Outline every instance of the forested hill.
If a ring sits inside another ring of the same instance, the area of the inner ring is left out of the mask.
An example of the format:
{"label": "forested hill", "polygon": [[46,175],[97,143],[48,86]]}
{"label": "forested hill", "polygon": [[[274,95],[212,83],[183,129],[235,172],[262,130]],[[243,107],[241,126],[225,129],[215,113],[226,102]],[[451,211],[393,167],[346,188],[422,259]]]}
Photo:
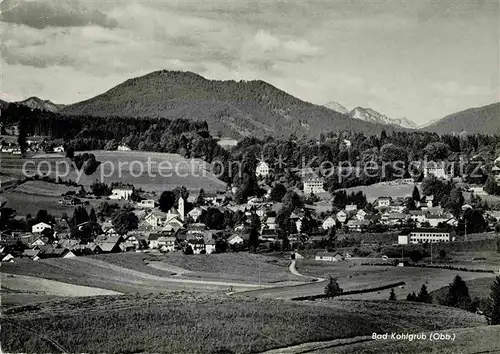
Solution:
{"label": "forested hill", "polygon": [[451,133],[459,133],[464,132],[471,133],[500,134],[500,103],[494,103],[489,105],[481,107],[468,109],[463,111],[448,115],[440,120],[435,122],[424,128],[424,130],[435,132],[440,134]]}
{"label": "forested hill", "polygon": [[209,80],[190,72],[166,71],[156,71],[141,77],[130,79],[106,92],[91,99],[70,105],[62,109],[61,113],[67,114],[101,116],[140,116],[161,117],[173,119],[180,118],[192,119],[198,121],[206,121],[212,133],[230,135],[235,137],[251,135],[261,137],[266,135],[281,136],[288,136],[293,133],[299,136],[317,136],[322,132],[347,130],[358,131],[370,134],[393,129],[387,126],[356,120],[327,108],[309,103],[292,96],[263,81],[225,81]]}

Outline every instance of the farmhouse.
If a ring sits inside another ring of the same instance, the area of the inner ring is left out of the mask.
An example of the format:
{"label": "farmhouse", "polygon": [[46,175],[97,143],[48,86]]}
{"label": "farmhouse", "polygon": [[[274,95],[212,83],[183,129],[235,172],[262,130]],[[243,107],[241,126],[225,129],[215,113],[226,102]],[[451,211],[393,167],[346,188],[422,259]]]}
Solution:
{"label": "farmhouse", "polygon": [[403,230],[398,237],[398,244],[413,244],[424,243],[428,242],[431,243],[446,242],[450,242],[454,240],[455,231],[451,231],[443,229],[416,229],[412,230]]}
{"label": "farmhouse", "polygon": [[150,249],[157,249],[159,246],[158,242],[159,234],[157,233],[151,233],[148,237],[147,242],[148,240],[148,245]]}
{"label": "farmhouse", "polygon": [[358,221],[364,221],[366,218],[368,214],[367,212],[366,212],[362,209],[360,209],[356,214],[356,216],[355,216]]}
{"label": "farmhouse", "polygon": [[347,219],[347,214],[343,211],[339,211],[336,215],[338,221],[342,223],[344,223]]}
{"label": "farmhouse", "polygon": [[494,165],[491,171],[496,181],[496,182],[500,184],[500,166],[496,165]]}
{"label": "farmhouse", "polygon": [[266,162],[262,161],[257,165],[256,170],[256,172],[255,173],[257,177],[266,177],[268,176],[270,171],[269,166]]}
{"label": "farmhouse", "polygon": [[96,247],[94,251],[96,253],[117,253],[123,251],[120,246],[124,241],[123,237],[117,235],[113,236],[105,235],[101,235],[96,238],[95,244],[96,242]]}
{"label": "farmhouse", "polygon": [[424,164],[424,178],[426,178],[432,175],[433,175],[438,178],[444,179],[448,179],[453,177],[453,174],[450,172],[448,172],[448,169],[444,162],[440,162],[430,161]]}
{"label": "farmhouse", "polygon": [[117,149],[119,151],[130,151],[132,150],[129,146],[125,144],[122,144],[118,146]]}
{"label": "farmhouse", "polygon": [[204,210],[204,209],[200,207],[196,207],[189,211],[187,215],[191,217],[195,222],[197,222],[199,218],[202,214]]}
{"label": "farmhouse", "polygon": [[120,188],[116,188],[112,189],[112,193],[109,197],[109,199],[118,200],[128,200],[133,193],[133,189],[130,187],[122,187]]}
{"label": "farmhouse", "polygon": [[331,228],[336,226],[336,221],[334,217],[330,216],[331,217],[326,218],[323,223],[322,226],[323,229],[326,230],[330,229]]}
{"label": "farmhouse", "polygon": [[0,256],[1,258],[1,262],[14,262],[14,258],[12,254],[8,253],[9,254],[3,254]]}
{"label": "farmhouse", "polygon": [[392,199],[391,197],[380,197],[376,200],[376,204],[378,208],[387,207],[389,207],[391,203]]}
{"label": "farmhouse", "polygon": [[201,240],[197,239],[195,239],[187,241],[187,246],[185,247],[191,247],[193,254],[200,254],[204,252],[206,252],[205,249],[205,242],[202,238]]}
{"label": "farmhouse", "polygon": [[448,213],[445,213],[441,215],[429,215],[427,219],[431,227],[438,227],[439,224],[445,223],[451,226],[456,226],[458,225],[458,221],[456,219],[453,215]]}
{"label": "farmhouse", "polygon": [[324,193],[325,191],[323,185],[324,187],[324,180],[321,178],[312,178],[305,180],[303,183],[303,190],[304,194],[313,194]]}
{"label": "farmhouse", "polygon": [[32,233],[40,233],[44,231],[46,229],[51,229],[52,227],[52,226],[48,224],[43,222],[40,222],[32,226]]}
{"label": "farmhouse", "polygon": [[61,145],[56,147],[52,150],[54,151],[52,152],[61,153],[65,151],[64,146]]}
{"label": "farmhouse", "polygon": [[173,236],[161,236],[157,238],[158,247],[164,252],[171,252],[175,251],[176,238]]}
{"label": "farmhouse", "polygon": [[154,228],[159,227],[163,227],[166,222],[167,218],[167,214],[159,210],[153,209],[149,214],[145,216],[144,221],[149,225]]}
{"label": "farmhouse", "polygon": [[215,240],[212,239],[206,242],[205,243],[205,250],[206,254],[211,254],[215,252],[216,248],[216,244]]}
{"label": "farmhouse", "polygon": [[237,234],[232,234],[227,240],[228,244],[230,245],[243,244],[244,240],[241,236]]}
{"label": "farmhouse", "polygon": [[319,261],[323,261],[336,262],[344,260],[344,257],[339,253],[320,253],[315,255],[315,260]]}
{"label": "farmhouse", "polygon": [[354,231],[360,232],[363,231],[363,228],[368,226],[370,223],[369,221],[363,220],[362,221],[352,219],[354,220],[349,220],[346,225],[349,230]]}
{"label": "farmhouse", "polygon": [[144,199],[146,200],[141,200],[137,205],[138,208],[153,209],[155,206],[155,201],[150,199]]}

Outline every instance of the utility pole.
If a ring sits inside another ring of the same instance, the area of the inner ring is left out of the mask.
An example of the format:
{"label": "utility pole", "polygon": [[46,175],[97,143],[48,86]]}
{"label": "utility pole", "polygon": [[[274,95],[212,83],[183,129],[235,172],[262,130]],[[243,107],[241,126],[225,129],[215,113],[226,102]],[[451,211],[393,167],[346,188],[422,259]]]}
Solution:
{"label": "utility pole", "polygon": [[431,266],[433,263],[433,245],[432,247],[433,242],[431,240]]}

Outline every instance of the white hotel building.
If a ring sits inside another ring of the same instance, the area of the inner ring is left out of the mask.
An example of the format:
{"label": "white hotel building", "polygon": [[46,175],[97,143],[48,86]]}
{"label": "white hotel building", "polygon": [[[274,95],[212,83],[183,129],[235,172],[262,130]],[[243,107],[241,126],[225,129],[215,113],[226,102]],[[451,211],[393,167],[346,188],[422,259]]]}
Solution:
{"label": "white hotel building", "polygon": [[312,179],[308,179],[303,182],[303,188],[304,194],[313,194],[324,193],[325,191],[323,187],[324,185],[324,179],[320,178],[310,178]]}
{"label": "white hotel building", "polygon": [[422,229],[404,230],[398,237],[398,244],[407,244],[430,243],[449,242],[454,241],[455,237],[455,232],[443,229],[431,229]]}

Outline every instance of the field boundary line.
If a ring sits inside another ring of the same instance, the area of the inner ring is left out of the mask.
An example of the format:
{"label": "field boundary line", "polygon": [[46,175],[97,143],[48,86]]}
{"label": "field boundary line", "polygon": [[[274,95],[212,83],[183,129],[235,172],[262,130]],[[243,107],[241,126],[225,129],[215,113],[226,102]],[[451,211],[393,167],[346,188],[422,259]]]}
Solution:
{"label": "field boundary line", "polygon": [[10,323],[13,325],[28,331],[34,333],[44,339],[50,343],[64,354],[68,354],[69,352],[56,341],[48,336],[42,333],[22,325],[17,323],[12,320],[7,318],[3,318],[2,320]]}

